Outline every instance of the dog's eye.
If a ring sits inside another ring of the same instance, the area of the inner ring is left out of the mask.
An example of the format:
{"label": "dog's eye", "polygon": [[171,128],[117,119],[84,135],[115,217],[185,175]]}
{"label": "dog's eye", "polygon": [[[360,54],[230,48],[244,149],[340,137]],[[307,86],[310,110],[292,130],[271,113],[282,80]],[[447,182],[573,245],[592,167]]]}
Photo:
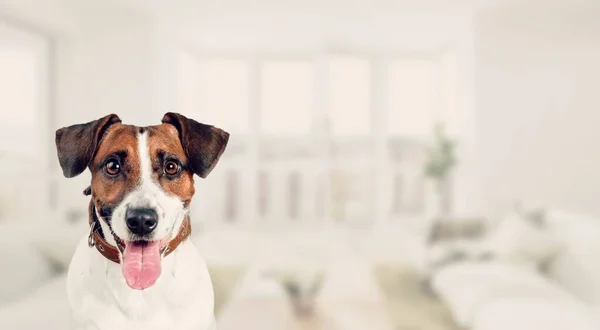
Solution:
{"label": "dog's eye", "polygon": [[119,174],[121,170],[121,166],[118,160],[116,159],[109,159],[105,164],[105,165],[104,169],[107,174],[111,176],[114,176]]}
{"label": "dog's eye", "polygon": [[164,172],[168,175],[173,176],[178,174],[180,169],[180,166],[174,161],[167,161],[164,166]]}

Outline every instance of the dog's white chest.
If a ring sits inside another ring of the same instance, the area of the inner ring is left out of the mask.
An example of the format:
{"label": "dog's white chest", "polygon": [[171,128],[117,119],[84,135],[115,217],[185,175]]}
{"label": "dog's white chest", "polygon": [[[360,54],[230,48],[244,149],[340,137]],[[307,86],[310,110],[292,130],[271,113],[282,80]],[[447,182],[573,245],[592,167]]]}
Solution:
{"label": "dog's white chest", "polygon": [[214,295],[210,277],[204,262],[191,242],[186,240],[177,250],[163,260],[161,276],[154,286],[143,291],[133,290],[126,284],[121,272],[121,266],[104,258],[94,249],[87,247],[87,240],[82,240],[74,256],[69,270],[68,287],[68,294],[73,314],[74,329],[79,330],[171,330],[208,330],[214,325],[213,309],[214,305]]}

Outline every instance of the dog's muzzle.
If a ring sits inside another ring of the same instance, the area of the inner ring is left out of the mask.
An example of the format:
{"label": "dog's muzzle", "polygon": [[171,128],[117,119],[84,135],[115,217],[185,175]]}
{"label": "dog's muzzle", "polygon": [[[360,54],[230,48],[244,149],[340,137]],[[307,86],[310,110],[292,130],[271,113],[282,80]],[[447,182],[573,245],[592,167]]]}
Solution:
{"label": "dog's muzzle", "polygon": [[126,212],[126,224],[129,230],[134,234],[143,237],[150,235],[156,228],[158,223],[158,216],[157,212],[153,209],[147,208],[136,208],[132,209],[128,209]]}

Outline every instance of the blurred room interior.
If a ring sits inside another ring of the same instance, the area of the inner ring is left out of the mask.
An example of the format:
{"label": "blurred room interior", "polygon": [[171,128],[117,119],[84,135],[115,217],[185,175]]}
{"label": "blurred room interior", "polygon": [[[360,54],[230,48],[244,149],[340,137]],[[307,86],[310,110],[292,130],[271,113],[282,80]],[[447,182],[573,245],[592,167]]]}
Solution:
{"label": "blurred room interior", "polygon": [[64,275],[77,242],[88,233],[86,198],[82,193],[91,179],[87,172],[74,179],[63,178],[56,156],[54,130],[116,112],[127,124],[155,125],[170,110],[231,132],[230,144],[219,164],[207,179],[196,178],[196,196],[192,204],[193,240],[208,263],[214,281],[220,330],[359,329],[387,330],[600,329],[600,153],[593,144],[600,139],[600,2],[592,0],[359,0],[355,1],[127,0],[1,0],[0,13],[0,330],[67,329],[69,318]]}

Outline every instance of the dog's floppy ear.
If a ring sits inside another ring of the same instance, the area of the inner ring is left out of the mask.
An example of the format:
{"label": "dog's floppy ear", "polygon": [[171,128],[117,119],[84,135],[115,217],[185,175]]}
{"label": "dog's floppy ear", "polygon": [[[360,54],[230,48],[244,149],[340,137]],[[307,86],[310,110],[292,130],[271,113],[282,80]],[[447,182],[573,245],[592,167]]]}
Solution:
{"label": "dog's floppy ear", "polygon": [[205,179],[215,166],[226,147],[229,137],[229,133],[213,126],[203,124],[179,114],[170,112],[164,115],[161,123],[170,124],[176,127],[179,133],[179,137],[188,160],[190,169],[196,174]]}
{"label": "dog's floppy ear", "polygon": [[111,114],[102,118],[87,123],[74,125],[62,128],[57,130],[55,140],[59,162],[65,177],[69,178],[74,177],[82,173],[86,168],[92,159],[103,135],[112,124],[122,122],[116,114]]}

